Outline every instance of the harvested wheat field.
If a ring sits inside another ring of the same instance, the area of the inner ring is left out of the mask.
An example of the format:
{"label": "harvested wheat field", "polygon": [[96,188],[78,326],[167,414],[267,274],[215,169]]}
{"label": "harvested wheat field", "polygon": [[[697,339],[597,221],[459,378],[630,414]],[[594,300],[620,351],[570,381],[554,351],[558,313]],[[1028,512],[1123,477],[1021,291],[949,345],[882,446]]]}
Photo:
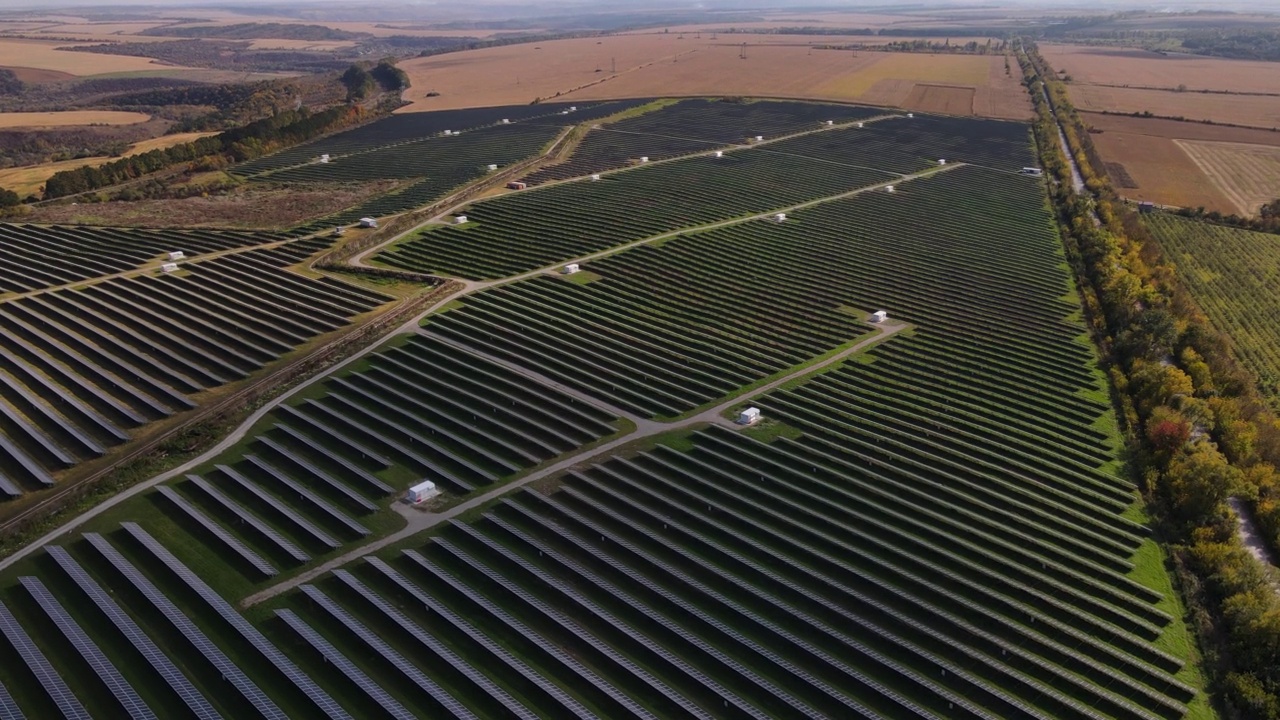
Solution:
{"label": "harvested wheat field", "polygon": [[[34,194],[39,194],[45,181],[57,172],[106,163],[117,158],[97,156],[56,162],[33,166],[28,166],[0,169],[0,188],[11,190],[24,197]],[[162,149],[210,135],[216,133],[184,133],[164,136],[136,143],[130,147],[123,157],[134,155],[156,149]]]}
{"label": "harvested wheat field", "polygon": [[146,113],[120,111],[86,110],[82,111],[18,112],[0,113],[0,128],[6,129],[15,128],[44,128],[92,125],[129,125],[148,121],[151,117]]}
{"label": "harvested wheat field", "polygon": [[1235,212],[1242,215],[1255,215],[1262,205],[1280,196],[1280,148],[1247,144],[1205,141],[1173,140],[1226,196],[1235,205]]}
{"label": "harvested wheat field", "polygon": [[[1149,112],[1157,116],[1265,128],[1280,128],[1280,96],[1215,94],[1123,88],[1073,84],[1068,86],[1069,95],[1078,108],[1085,111],[1131,113]],[[1271,71],[1280,74],[1276,68]]]}
{"label": "harvested wheat field", "polygon": [[1273,165],[1280,152],[1280,133],[1260,129],[1238,128],[1187,122],[1085,113],[1081,116],[1093,131],[1091,137],[1117,190],[1127,198],[1183,207],[1203,207],[1225,213],[1255,213],[1261,195],[1269,195],[1267,199],[1280,195],[1280,174]]}
{"label": "harvested wheat field", "polygon": [[64,41],[39,41],[5,38],[0,40],[0,67],[19,67],[63,72],[75,76],[86,76],[112,73],[177,67],[165,65],[147,58],[95,53],[78,52],[58,49],[69,44]]}
{"label": "harvested wheat field", "polygon": [[1055,70],[1065,70],[1077,85],[1110,85],[1134,88],[1157,88],[1174,89],[1184,84],[1188,91],[1201,90],[1280,94],[1280,73],[1273,62],[1238,60],[1181,54],[1168,55],[1137,49],[1045,44],[1038,46],[1043,56]]}
{"label": "harvested wheat field", "polygon": [[[413,102],[401,112],[526,103],[535,99],[594,100],[636,97],[724,95],[831,100],[903,107],[918,83],[972,89],[971,109],[958,113],[1020,119],[1030,115],[1030,103],[1017,77],[1004,74],[1002,57],[964,56],[818,50],[796,45],[755,45],[742,43],[685,39],[674,33],[662,35],[637,35],[569,40],[493,48],[411,60],[401,64],[414,82],[405,97]],[[427,97],[428,92],[439,92],[439,97]]]}

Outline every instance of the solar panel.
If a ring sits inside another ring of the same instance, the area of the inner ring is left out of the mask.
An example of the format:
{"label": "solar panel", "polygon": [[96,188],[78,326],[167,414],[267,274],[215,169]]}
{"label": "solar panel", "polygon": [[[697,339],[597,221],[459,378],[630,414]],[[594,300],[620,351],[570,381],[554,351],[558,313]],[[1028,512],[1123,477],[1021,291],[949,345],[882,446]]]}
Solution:
{"label": "solar panel", "polygon": [[[341,496],[362,510],[372,512],[379,507],[357,492],[343,481],[286,447],[265,435],[260,435],[256,441],[282,458],[291,467],[302,472],[303,476],[313,482],[328,488],[334,493]],[[275,428],[292,433],[286,426],[277,424]],[[331,457],[326,455],[326,461]]]}
{"label": "solar panel", "polygon": [[333,575],[361,596],[408,635],[416,640],[435,655],[464,675],[480,690],[498,701],[518,717],[528,720],[535,720],[537,716],[489,678],[478,671],[451,649],[423,630],[406,616],[378,595],[369,589],[349,572],[344,570],[335,570]]}
{"label": "solar panel", "polygon": [[85,533],[84,538],[160,612],[183,638],[202,654],[222,677],[230,682],[245,699],[267,720],[289,720],[287,715],[256,685],[182,612],[103,537],[96,533]]}
{"label": "solar panel", "polygon": [[549,681],[538,672],[491,639],[484,633],[479,631],[470,623],[455,614],[442,604],[429,597],[419,588],[376,557],[370,557],[367,561],[387,578],[433,613],[467,636],[490,653],[492,657],[540,689],[559,705],[560,711],[582,718],[596,718],[597,716],[557,685]]}
{"label": "solar panel", "polygon": [[227,465],[216,465],[217,470],[238,486],[275,512],[304,533],[310,536],[318,543],[331,549],[341,547],[341,543],[319,528],[313,523],[300,515],[296,510],[243,476]]}
{"label": "solar panel", "polygon": [[44,690],[67,720],[92,720],[92,717],[53,668],[43,653],[35,644],[6,606],[0,603],[0,630],[18,652],[26,666],[34,675]]}
{"label": "solar panel", "polygon": [[236,516],[239,520],[275,545],[285,554],[298,563],[305,563],[311,560],[309,556],[272,527],[255,516],[223,493],[211,483],[198,475],[186,475],[187,480],[197,487],[214,502]]}
{"label": "solar panel", "polygon": [[126,522],[121,526],[172,573],[176,575],[300,690],[326,715],[333,718],[350,718],[345,710],[269,641],[260,632],[209,586],[136,523]]}
{"label": "solar panel", "polygon": [[402,674],[413,682],[456,718],[463,720],[473,720],[477,717],[465,706],[418,669],[415,665],[326,596],[318,589],[310,585],[303,585],[300,589],[314,602],[361,640],[366,645],[382,657]]}
{"label": "solar panel", "polygon": [[[598,639],[569,616],[530,593],[501,573],[496,572],[475,560],[444,538],[436,536],[433,543],[456,557],[474,571],[483,575],[511,594],[520,599],[523,603],[566,631],[588,643],[595,651],[604,655],[611,662],[623,668],[668,700],[677,705],[694,717],[708,718],[712,716],[624,654]],[[636,634],[628,629],[637,641],[659,654],[663,652],[642,634]],[[618,625],[610,615],[604,619]]]}
{"label": "solar panel", "polygon": [[[402,553],[439,582],[451,587],[517,634],[536,646],[582,680],[607,695],[634,717],[650,719],[657,718],[652,713],[620,691],[609,682],[584,665],[576,658],[539,634],[481,594],[473,590],[430,562],[420,554],[411,550],[406,550]],[[387,566],[381,559],[371,556],[366,559],[369,564],[380,569]]]}
{"label": "solar panel", "polygon": [[0,683],[0,720],[26,720],[24,716],[17,704],[4,686]]}
{"label": "solar panel", "polygon": [[156,490],[191,520],[217,539],[252,567],[265,576],[274,576],[278,572],[272,565],[217,523],[212,520],[171,487],[161,485]]}
{"label": "solar panel", "polygon": [[370,530],[352,519],[322,497],[314,490],[289,477],[285,472],[253,454],[246,454],[243,460],[270,476],[271,480],[286,488],[304,502],[312,506],[317,512],[349,530],[355,535],[366,536],[371,534]]}
{"label": "solar panel", "polygon": [[[359,467],[353,462],[288,425],[278,422],[274,427],[296,442],[301,444],[323,458],[325,466],[331,468],[342,468],[349,475],[354,476],[380,494],[385,495],[394,494],[394,489],[379,480],[367,471]],[[280,451],[286,448],[269,442],[269,437],[260,435],[259,441]],[[300,453],[290,453],[289,458],[310,464]]]}
{"label": "solar panel", "polygon": [[[691,664],[656,642],[645,633],[641,633],[577,591],[569,584],[562,582],[530,562],[523,559],[470,526],[460,523],[450,523],[500,555],[515,562],[544,583],[549,585],[621,632],[626,634],[682,671],[687,676],[748,715],[764,720],[767,715]],[[678,634],[700,650],[718,658],[724,664],[733,666],[759,687],[767,687],[773,696],[790,698],[790,694],[746,670],[708,644],[647,607],[632,600],[629,605]],[[624,602],[630,600],[624,593],[596,578],[615,597]]]}
{"label": "solar panel", "polygon": [[80,566],[62,546],[48,546],[47,552],[63,570],[81,589],[116,628],[148,662],[168,685],[187,705],[200,720],[219,720],[220,716],[204,697],[134,621],[107,594]]}
{"label": "solar panel", "polygon": [[276,610],[276,616],[282,620],[309,645],[323,656],[325,660],[350,680],[364,693],[386,711],[389,715],[398,720],[414,720],[415,715],[405,708],[379,685],[372,680],[344,655],[294,613],[288,609]]}
{"label": "solar panel", "polygon": [[71,643],[82,658],[112,694],[131,718],[154,720],[156,716],[108,658],[37,577],[25,576],[20,578],[21,584],[67,640]]}

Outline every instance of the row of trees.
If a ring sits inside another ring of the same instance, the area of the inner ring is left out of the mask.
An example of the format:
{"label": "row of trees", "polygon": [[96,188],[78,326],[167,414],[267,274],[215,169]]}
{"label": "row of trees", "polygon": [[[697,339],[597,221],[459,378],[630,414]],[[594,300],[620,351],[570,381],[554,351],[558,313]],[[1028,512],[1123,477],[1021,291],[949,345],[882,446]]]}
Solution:
{"label": "row of trees", "polygon": [[[1035,131],[1047,172],[1057,179],[1054,191],[1068,253],[1076,270],[1087,315],[1113,385],[1137,474],[1161,537],[1169,546],[1205,652],[1206,668],[1228,714],[1243,718],[1280,720],[1280,600],[1263,567],[1249,553],[1235,534],[1235,520],[1225,502],[1231,493],[1253,501],[1257,519],[1273,540],[1280,538],[1280,425],[1257,397],[1251,377],[1236,364],[1228,342],[1211,328],[1135,215],[1119,201],[1106,180],[1089,137],[1059,81],[1033,48],[1019,56],[1038,114]],[[1086,197],[1073,192],[1069,163],[1059,147],[1055,111],[1090,193]]]}
{"label": "row of trees", "polygon": [[341,106],[314,113],[304,108],[282,112],[270,117],[212,136],[164,149],[157,149],[98,166],[89,166],[57,173],[46,181],[44,199],[53,199],[107,187],[138,178],[150,173],[185,163],[201,162],[210,167],[251,159],[360,122],[367,117],[368,112],[357,106]]}

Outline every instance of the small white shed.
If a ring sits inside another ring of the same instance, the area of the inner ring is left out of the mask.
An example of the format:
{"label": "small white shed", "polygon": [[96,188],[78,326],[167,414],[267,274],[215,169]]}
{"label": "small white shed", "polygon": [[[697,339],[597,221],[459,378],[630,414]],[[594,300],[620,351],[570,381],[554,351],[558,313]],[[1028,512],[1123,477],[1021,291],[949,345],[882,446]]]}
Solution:
{"label": "small white shed", "polygon": [[358,222],[358,226],[362,228],[378,228],[378,222],[375,218],[369,217],[363,217]]}
{"label": "small white shed", "polygon": [[561,273],[567,275],[576,273],[580,271],[580,265],[577,263],[570,263],[563,267]]}
{"label": "small white shed", "polygon": [[501,124],[510,124],[510,120],[505,118],[501,120]]}
{"label": "small white shed", "polygon": [[419,504],[427,500],[440,494],[440,491],[432,481],[424,481],[409,488],[406,499],[410,504]]}
{"label": "small white shed", "polygon": [[162,272],[167,273],[171,273],[175,272],[179,270],[179,265],[175,263],[164,263],[161,267]]}
{"label": "small white shed", "polygon": [[909,112],[906,116],[908,118],[914,118],[914,114]]}
{"label": "small white shed", "polygon": [[489,164],[486,169],[490,172],[496,171],[498,169],[498,165],[496,164]]}
{"label": "small white shed", "polygon": [[755,142],[761,142],[764,140],[764,136],[760,135],[758,135],[754,137]]}
{"label": "small white shed", "polygon": [[572,112],[577,110],[577,106],[570,106],[568,109],[569,112]]}
{"label": "small white shed", "polygon": [[330,163],[330,154],[321,154],[319,158],[319,163]]}
{"label": "small white shed", "polygon": [[334,228],[332,232],[333,236],[340,236],[344,235],[345,231],[344,227],[339,226]]}
{"label": "small white shed", "polygon": [[857,128],[862,128],[864,127],[864,123],[863,122],[859,122],[855,124]]}
{"label": "small white shed", "polygon": [[183,251],[173,251],[168,253],[168,261],[176,261],[180,260],[185,259],[185,255]]}
{"label": "small white shed", "polygon": [[886,187],[886,192],[892,193],[895,192],[895,188],[893,185],[889,185],[887,186]]}
{"label": "small white shed", "polygon": [[834,125],[834,121],[832,120],[827,120],[826,122],[825,120],[825,125],[829,126],[833,126]]}
{"label": "small white shed", "polygon": [[723,151],[715,151],[714,156],[716,158],[722,158],[724,154]]}
{"label": "small white shed", "polygon": [[454,134],[452,130],[445,129],[447,130],[443,130],[442,135],[447,136],[451,136]]}
{"label": "small white shed", "polygon": [[773,220],[776,222],[781,223],[786,221],[787,217],[786,213],[778,213],[773,216]]}
{"label": "small white shed", "polygon": [[755,407],[748,407],[739,413],[736,423],[740,425],[750,425],[758,422],[761,418],[761,411]]}
{"label": "small white shed", "polygon": [[940,159],[939,158],[938,163],[940,166],[946,165],[946,160],[944,159]]}
{"label": "small white shed", "polygon": [[600,174],[592,174],[589,178],[593,181],[598,181],[602,178]]}
{"label": "small white shed", "polygon": [[647,156],[642,156],[638,159],[640,163],[645,163],[649,162],[649,157]]}
{"label": "small white shed", "polygon": [[465,215],[458,215],[453,218],[453,225],[460,225],[468,223],[468,217]]}
{"label": "small white shed", "polygon": [[887,312],[883,310],[879,310],[872,313],[871,317],[871,321],[875,323],[881,323],[887,320],[888,318]]}

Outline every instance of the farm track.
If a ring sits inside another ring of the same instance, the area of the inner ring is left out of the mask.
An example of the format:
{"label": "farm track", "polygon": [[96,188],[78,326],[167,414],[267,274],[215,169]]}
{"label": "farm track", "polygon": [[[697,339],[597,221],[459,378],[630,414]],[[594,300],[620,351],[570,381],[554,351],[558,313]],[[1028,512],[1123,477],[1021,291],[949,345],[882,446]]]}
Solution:
{"label": "farm track", "polygon": [[[907,323],[889,322],[877,327],[877,335],[862,341],[827,359],[784,376],[754,390],[718,404],[693,416],[673,422],[664,422],[640,417],[607,404],[582,393],[575,393],[591,404],[636,422],[637,429],[613,441],[576,455],[470,499],[441,513],[420,512],[397,502],[394,508],[408,520],[405,528],[378,540],[358,547],[343,555],[248,597],[241,602],[241,607],[251,607],[354,561],[424,532],[476,508],[488,504],[529,484],[591,462],[620,448],[660,434],[698,426],[717,425],[731,429],[738,427],[722,415],[731,408],[746,403],[796,379],[818,372],[855,354],[886,341],[896,333],[911,328]],[[471,352],[554,389],[573,392],[568,388],[524,367],[466,348]],[[444,338],[424,332],[422,334],[434,341],[461,348],[459,344]]]}

